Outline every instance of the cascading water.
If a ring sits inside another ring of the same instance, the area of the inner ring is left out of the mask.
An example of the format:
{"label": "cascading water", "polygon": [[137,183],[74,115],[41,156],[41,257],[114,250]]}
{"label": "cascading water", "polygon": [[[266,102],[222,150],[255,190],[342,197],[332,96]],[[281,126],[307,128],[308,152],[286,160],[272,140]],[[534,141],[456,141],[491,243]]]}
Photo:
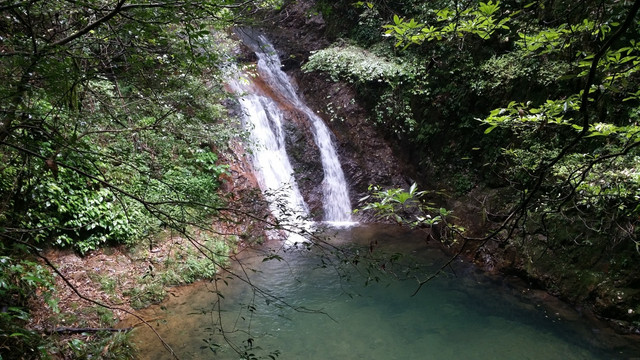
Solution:
{"label": "cascading water", "polygon": [[281,99],[287,102],[293,107],[304,113],[311,123],[315,142],[319,149],[323,168],[323,199],[324,221],[335,225],[352,223],[351,212],[352,212],[346,180],[329,130],[321,118],[316,115],[300,98],[297,94],[287,75],[281,70],[282,64],[274,48],[264,36],[250,31],[241,31],[240,35],[247,46],[258,55],[258,71],[263,79]]}
{"label": "cascading water", "polygon": [[252,140],[259,147],[253,154],[254,163],[259,170],[258,175],[258,180],[263,190],[269,194],[276,203],[275,209],[278,217],[283,217],[285,211],[297,217],[305,217],[309,216],[307,207],[292,175],[293,170],[285,148],[284,135],[282,128],[282,117],[278,107],[272,100],[266,97],[254,94],[247,95],[240,99],[241,105],[252,128],[251,136]]}
{"label": "cascading water", "polygon": [[[239,99],[247,126],[251,128],[250,138],[255,146],[252,153],[253,164],[257,171],[256,175],[259,185],[270,205],[270,210],[279,221],[284,222],[285,229],[294,226],[309,230],[309,225],[307,221],[309,214],[308,208],[300,192],[293,175],[293,170],[285,147],[284,132],[282,126],[282,114],[278,106],[271,98],[258,94],[252,83],[244,79],[234,79],[228,83],[235,93],[244,95]],[[287,242],[292,243],[306,241],[294,231],[286,235]]]}
{"label": "cascading water", "polygon": [[[243,40],[258,56],[257,68],[261,79],[260,85],[249,76],[236,75],[228,84],[234,92],[241,95],[240,104],[244,114],[245,123],[250,127],[250,138],[255,145],[252,158],[259,184],[270,204],[270,210],[286,229],[293,227],[304,230],[311,230],[312,224],[308,221],[310,214],[293,175],[294,171],[285,147],[285,134],[283,130],[283,118],[282,103],[286,103],[288,108],[293,108],[305,115],[310,121],[315,142],[320,152],[323,169],[323,198],[324,222],[334,226],[352,225],[350,202],[346,182],[330,132],[322,120],[300,99],[286,74],[280,69],[281,63],[271,44],[261,35],[250,36],[244,32]],[[303,237],[292,231],[286,236],[289,244],[305,241]]]}

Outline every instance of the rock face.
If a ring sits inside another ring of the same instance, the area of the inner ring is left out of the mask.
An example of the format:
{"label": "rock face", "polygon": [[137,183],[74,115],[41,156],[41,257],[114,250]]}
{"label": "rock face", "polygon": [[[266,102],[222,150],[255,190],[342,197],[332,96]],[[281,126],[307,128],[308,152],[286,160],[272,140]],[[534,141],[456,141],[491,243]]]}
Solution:
{"label": "rock face", "polygon": [[323,205],[323,195],[321,185],[323,175],[321,157],[320,151],[314,143],[313,136],[310,130],[310,126],[299,113],[292,111],[284,113],[285,126],[284,128],[286,136],[285,138],[287,151],[294,166],[295,172],[294,176],[308,206],[312,217],[317,220],[322,219]]}
{"label": "rock face", "polygon": [[[410,167],[402,162],[392,151],[392,147],[367,119],[369,113],[355,101],[356,94],[352,84],[334,82],[320,74],[302,72],[300,68],[308,58],[311,52],[327,47],[330,43],[323,37],[325,24],[321,16],[312,11],[312,2],[304,1],[295,1],[273,17],[261,28],[273,43],[282,60],[284,70],[296,84],[304,101],[322,118],[333,133],[343,170],[348,181],[352,206],[357,208],[359,199],[366,195],[369,185],[376,184],[385,187],[406,187],[411,184],[406,174],[411,174]],[[295,168],[302,170],[295,176],[313,215],[322,210],[321,201],[322,192],[317,185],[322,178],[322,171],[318,164],[319,156],[313,146],[305,146],[313,143],[310,135],[298,127],[290,126],[287,130],[289,136],[288,145],[289,154]],[[360,214],[360,220],[370,220],[370,215]],[[293,115],[291,124],[296,124],[295,115]]]}

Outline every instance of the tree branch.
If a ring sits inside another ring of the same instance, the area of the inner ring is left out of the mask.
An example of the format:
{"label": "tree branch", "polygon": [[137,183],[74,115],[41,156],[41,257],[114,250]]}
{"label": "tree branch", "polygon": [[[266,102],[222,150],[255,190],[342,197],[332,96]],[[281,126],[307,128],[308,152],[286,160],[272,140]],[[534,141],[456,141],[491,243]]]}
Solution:
{"label": "tree branch", "polygon": [[127,332],[131,331],[134,327],[122,328],[86,328],[64,327],[58,327],[51,329],[44,329],[42,332],[49,335],[56,334],[69,334],[86,333],[109,332]]}
{"label": "tree branch", "polygon": [[513,218],[513,214],[521,211],[525,212],[529,204],[533,199],[540,188],[547,173],[550,169],[568,154],[570,150],[578,144],[587,134],[590,126],[589,115],[589,98],[590,90],[595,78],[599,61],[606,53],[616,40],[617,41],[632,25],[634,19],[640,8],[640,0],[635,0],[624,22],[616,32],[605,42],[594,56],[586,82],[583,89],[582,99],[580,109],[583,118],[582,125],[582,129],[578,135],[568,144],[553,158],[547,162],[541,162],[534,174],[536,174],[532,180],[533,184],[525,187],[529,189],[528,194],[524,196],[522,201],[512,210],[510,215],[501,228],[503,229],[505,223]]}
{"label": "tree branch", "polygon": [[64,38],[54,42],[48,45],[47,47],[54,47],[64,45],[88,33],[102,24],[116,16],[122,9],[126,1],[127,0],[118,0],[118,2],[113,10],[108,13],[104,16],[91,23],[82,29]]}
{"label": "tree branch", "polygon": [[157,337],[162,343],[165,348],[171,353],[174,359],[179,360],[179,359],[171,347],[154,328],[154,327],[143,318],[135,313],[123,308],[115,307],[111,306],[90,298],[81,293],[59,269],[45,256],[41,254],[39,249],[33,245],[6,235],[0,232],[0,236],[4,237],[10,240],[26,246],[32,250],[35,255],[44,261],[46,265],[50,267],[79,298],[83,300],[103,308],[111,310],[121,311],[134,317],[143,323],[154,332]]}

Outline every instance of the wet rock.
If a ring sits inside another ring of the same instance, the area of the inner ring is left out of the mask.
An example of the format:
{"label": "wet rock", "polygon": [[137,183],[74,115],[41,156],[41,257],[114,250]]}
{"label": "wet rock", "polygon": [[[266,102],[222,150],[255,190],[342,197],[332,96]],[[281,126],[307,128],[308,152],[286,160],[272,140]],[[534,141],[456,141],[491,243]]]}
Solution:
{"label": "wet rock", "polygon": [[284,113],[284,126],[286,146],[289,157],[294,169],[296,169],[294,176],[303,195],[303,197],[309,208],[312,218],[318,220],[322,219],[323,213],[323,194],[322,190],[323,172],[320,152],[315,143],[310,129],[311,125],[306,117],[293,111]]}

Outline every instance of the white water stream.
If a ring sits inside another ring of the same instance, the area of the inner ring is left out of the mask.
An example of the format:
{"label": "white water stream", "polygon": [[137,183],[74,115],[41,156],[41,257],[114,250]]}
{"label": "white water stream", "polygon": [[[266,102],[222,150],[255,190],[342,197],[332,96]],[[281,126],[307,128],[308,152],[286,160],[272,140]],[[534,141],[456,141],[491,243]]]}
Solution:
{"label": "white water stream", "polygon": [[282,64],[274,48],[263,35],[244,31],[241,35],[245,44],[258,55],[258,73],[274,92],[293,107],[305,114],[310,121],[315,143],[320,151],[324,177],[322,182],[323,192],[323,199],[324,221],[335,225],[352,223],[351,212],[352,212],[346,180],[339,160],[331,133],[321,118],[314,113],[300,98],[287,75],[281,70]]}
{"label": "white water stream", "polygon": [[293,170],[285,146],[284,132],[282,126],[282,115],[276,103],[270,98],[249,92],[251,88],[249,83],[243,85],[241,81],[234,81],[231,85],[235,92],[246,94],[239,99],[247,123],[251,128],[251,141],[256,145],[252,153],[253,164],[257,171],[256,175],[260,186],[270,204],[270,210],[279,221],[287,220],[291,223],[301,225],[308,230],[307,226],[304,225],[309,217],[309,211],[293,176]]}
{"label": "white water stream", "polygon": [[[323,205],[324,215],[323,222],[333,226],[343,226],[353,224],[351,217],[352,211],[346,182],[334,144],[331,133],[324,123],[298,96],[288,77],[281,69],[281,62],[271,44],[261,35],[250,36],[245,33],[243,37],[246,45],[258,55],[257,67],[260,78],[268,89],[269,96],[248,76],[239,76],[228,83],[234,92],[242,95],[239,100],[244,114],[244,121],[250,129],[250,138],[254,145],[252,157],[259,185],[270,204],[270,210],[286,229],[296,228],[309,231],[312,227],[309,211],[293,175],[294,171],[285,146],[285,133],[283,129],[283,112],[280,104],[270,96],[277,96],[279,102],[284,102],[306,115],[310,123],[315,143],[320,151],[323,170]],[[292,243],[304,241],[294,230],[288,235],[287,242]]]}

